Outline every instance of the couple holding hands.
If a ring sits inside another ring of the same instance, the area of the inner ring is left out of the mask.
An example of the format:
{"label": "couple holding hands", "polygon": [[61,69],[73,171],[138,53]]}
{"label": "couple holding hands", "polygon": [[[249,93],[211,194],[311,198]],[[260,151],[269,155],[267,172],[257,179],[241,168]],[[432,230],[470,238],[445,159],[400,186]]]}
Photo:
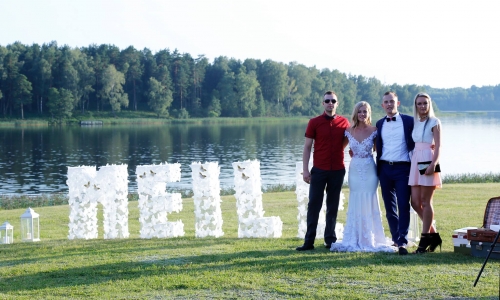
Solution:
{"label": "couple holding hands", "polygon": [[[327,91],[323,97],[324,114],[310,120],[306,130],[303,157],[303,180],[310,184],[306,234],[304,244],[295,250],[302,251],[313,250],[317,225],[326,187],[326,226],[324,236],[325,246],[332,251],[365,252],[397,252],[401,255],[408,254],[407,246],[408,242],[407,237],[410,221],[410,195],[412,207],[423,222],[422,235],[416,253],[432,252],[443,243],[433,224],[434,214],[432,200],[435,189],[442,186],[441,178],[438,172],[441,140],[441,124],[434,114],[431,97],[425,93],[420,93],[415,96],[413,108],[413,117],[398,113],[399,102],[396,93],[389,91],[383,95],[382,106],[387,116],[376,122],[376,127],[371,126],[371,106],[363,100],[355,105],[352,115],[352,125],[346,118],[336,115],[336,109],[339,104],[337,96],[333,91]],[[344,162],[344,148],[349,144],[352,158],[350,163],[348,181],[350,191],[344,237],[342,241],[337,242],[335,230],[341,188],[344,180],[345,171]],[[377,190],[379,181],[392,239],[386,238],[383,230]],[[308,165],[314,143],[313,166],[309,172]],[[377,151],[376,164],[373,158],[373,150]]]}

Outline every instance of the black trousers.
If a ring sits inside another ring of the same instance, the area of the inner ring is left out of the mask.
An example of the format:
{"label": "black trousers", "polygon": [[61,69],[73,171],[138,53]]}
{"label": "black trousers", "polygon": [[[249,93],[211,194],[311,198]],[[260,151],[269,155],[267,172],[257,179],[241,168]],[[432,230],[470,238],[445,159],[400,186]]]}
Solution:
{"label": "black trousers", "polygon": [[325,188],[326,186],[326,226],[324,234],[324,239],[327,244],[335,243],[337,239],[335,232],[335,229],[341,190],[346,171],[345,169],[330,171],[323,170],[313,167],[311,170],[311,178],[309,192],[309,199],[307,217],[307,229],[304,245],[314,245],[316,235],[319,216],[323,201]]}

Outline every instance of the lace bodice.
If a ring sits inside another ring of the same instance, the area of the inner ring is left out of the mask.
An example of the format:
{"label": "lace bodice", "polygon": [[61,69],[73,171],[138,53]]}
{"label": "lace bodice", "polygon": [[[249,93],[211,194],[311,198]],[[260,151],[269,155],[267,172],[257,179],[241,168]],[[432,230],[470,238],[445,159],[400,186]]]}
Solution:
{"label": "lace bodice", "polygon": [[372,134],[363,140],[364,141],[359,142],[354,138],[350,132],[346,131],[345,132],[345,136],[348,138],[350,147],[353,152],[353,158],[364,158],[373,157],[372,151],[374,143],[374,139],[377,135],[377,131],[375,130]]}

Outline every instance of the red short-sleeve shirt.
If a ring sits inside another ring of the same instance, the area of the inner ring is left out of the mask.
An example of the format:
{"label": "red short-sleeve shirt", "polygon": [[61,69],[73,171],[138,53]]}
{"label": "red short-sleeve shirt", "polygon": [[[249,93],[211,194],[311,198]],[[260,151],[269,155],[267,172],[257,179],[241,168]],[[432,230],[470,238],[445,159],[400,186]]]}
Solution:
{"label": "red short-sleeve shirt", "polygon": [[345,168],[344,161],[344,150],[343,146],[344,132],[350,125],[347,119],[341,116],[336,115],[335,118],[330,117],[324,113],[310,120],[306,129],[305,136],[314,140],[313,147],[313,163],[314,167],[324,170],[340,170]]}

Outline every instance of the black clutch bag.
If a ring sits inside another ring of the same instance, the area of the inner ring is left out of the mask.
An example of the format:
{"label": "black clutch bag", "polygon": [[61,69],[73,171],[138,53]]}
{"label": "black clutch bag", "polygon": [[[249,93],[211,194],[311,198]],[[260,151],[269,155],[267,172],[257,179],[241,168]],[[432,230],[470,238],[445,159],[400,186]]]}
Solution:
{"label": "black clutch bag", "polygon": [[[428,161],[424,162],[418,162],[418,168],[421,175],[424,175],[426,170],[431,163],[431,161]],[[440,165],[439,163],[435,165],[435,169],[434,172],[441,172]]]}

